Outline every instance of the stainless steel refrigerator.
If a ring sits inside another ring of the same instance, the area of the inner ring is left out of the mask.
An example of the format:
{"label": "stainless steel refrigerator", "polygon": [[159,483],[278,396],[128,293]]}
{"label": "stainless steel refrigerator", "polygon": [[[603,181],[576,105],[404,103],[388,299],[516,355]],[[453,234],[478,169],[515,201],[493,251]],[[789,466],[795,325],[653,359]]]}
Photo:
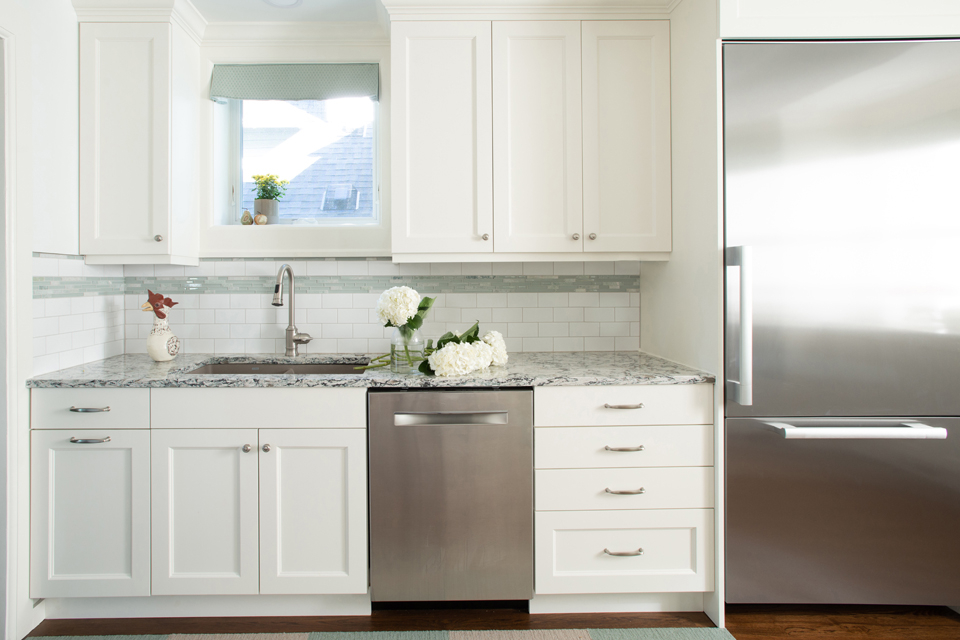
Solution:
{"label": "stainless steel refrigerator", "polygon": [[801,42],[740,42],[723,44],[725,206],[725,392],[727,453],[726,594],[732,603],[836,603],[960,605],[960,41]]}

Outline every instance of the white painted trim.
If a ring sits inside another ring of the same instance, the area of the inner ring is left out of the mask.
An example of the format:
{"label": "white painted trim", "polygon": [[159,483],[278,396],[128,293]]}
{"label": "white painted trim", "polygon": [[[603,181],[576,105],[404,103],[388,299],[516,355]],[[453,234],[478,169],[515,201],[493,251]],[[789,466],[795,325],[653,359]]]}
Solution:
{"label": "white painted trim", "polygon": [[287,46],[311,44],[388,47],[390,42],[388,32],[379,24],[355,22],[310,22],[288,23],[283,22],[239,23],[216,23],[208,25],[204,33],[203,46],[207,47],[222,46],[250,46],[255,44],[265,46]]}
{"label": "white painted trim", "polygon": [[207,22],[190,0],[148,0],[139,2],[139,6],[131,7],[129,0],[72,0],[79,22],[108,22],[123,23],[164,22],[175,23],[182,27],[196,44],[202,44]]}
{"label": "white painted trim", "polygon": [[500,20],[573,19],[635,19],[639,17],[648,17],[653,14],[669,14],[682,0],[527,0],[520,2],[509,0],[488,0],[482,3],[475,0],[382,0],[391,20],[428,20],[439,19]]}
{"label": "white painted trim", "polygon": [[125,618],[152,617],[289,616],[349,615],[371,615],[371,602],[369,594],[359,595],[281,595],[221,596],[217,595],[199,596],[168,596],[93,598],[53,598],[46,601],[48,619]]}
{"label": "white painted trim", "polygon": [[703,612],[703,593],[694,592],[688,593],[650,593],[535,595],[529,605],[529,612],[533,614],[556,613],[603,613],[626,612]]}
{"label": "white painted trim", "polygon": [[162,255],[125,254],[113,255],[88,255],[83,255],[85,264],[94,265],[151,264],[155,265],[159,264],[163,264],[187,266],[199,266],[199,258],[194,256]]}
{"label": "white painted trim", "polygon": [[[611,261],[668,261],[672,255],[668,252],[610,252],[606,253],[592,252],[574,253],[544,252],[542,253],[496,253],[470,254],[452,253],[448,254],[440,253],[423,253],[393,254],[393,263],[457,262],[588,262]],[[276,253],[266,253],[271,257]]]}

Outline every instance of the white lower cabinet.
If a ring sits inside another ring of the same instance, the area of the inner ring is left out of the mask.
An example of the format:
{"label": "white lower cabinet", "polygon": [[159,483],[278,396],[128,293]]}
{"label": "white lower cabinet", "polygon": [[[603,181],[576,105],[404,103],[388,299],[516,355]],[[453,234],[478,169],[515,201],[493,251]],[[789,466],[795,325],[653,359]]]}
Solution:
{"label": "white lower cabinet", "polygon": [[713,509],[661,509],[661,510],[537,512],[535,517],[536,577],[536,594],[650,593],[711,591],[714,587],[713,552]]}
{"label": "white lower cabinet", "polygon": [[153,595],[365,593],[367,589],[365,429],[160,429],[153,431]]}
{"label": "white lower cabinet", "polygon": [[31,433],[31,597],[150,596],[150,431],[112,429],[91,430],[36,430]]}
{"label": "white lower cabinet", "polygon": [[157,429],[152,432],[152,524],[153,570],[152,591],[153,595],[258,594],[258,432],[254,429]]}

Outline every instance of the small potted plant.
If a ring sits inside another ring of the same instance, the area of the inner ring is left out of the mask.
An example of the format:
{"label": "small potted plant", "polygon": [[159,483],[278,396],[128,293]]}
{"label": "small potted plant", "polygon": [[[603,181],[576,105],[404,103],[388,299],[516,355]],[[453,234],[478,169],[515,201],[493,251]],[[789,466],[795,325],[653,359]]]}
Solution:
{"label": "small potted plant", "polygon": [[284,196],[289,180],[280,180],[278,176],[273,174],[251,176],[257,185],[252,190],[256,192],[255,207],[255,216],[266,215],[267,224],[279,224],[279,213],[278,200]]}

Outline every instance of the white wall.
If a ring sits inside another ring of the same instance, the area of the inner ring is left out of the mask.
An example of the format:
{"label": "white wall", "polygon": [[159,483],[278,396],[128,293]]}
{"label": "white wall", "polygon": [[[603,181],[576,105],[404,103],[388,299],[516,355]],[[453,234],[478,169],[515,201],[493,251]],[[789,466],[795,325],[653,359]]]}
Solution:
{"label": "white wall", "polygon": [[673,250],[669,261],[644,263],[641,270],[641,348],[645,351],[713,373],[720,372],[721,274],[721,256],[722,238],[719,220],[717,99],[718,93],[716,4],[714,0],[683,0],[671,15],[671,42]]}
{"label": "white wall", "polygon": [[34,213],[33,251],[77,255],[79,251],[79,83],[78,21],[70,0],[29,0],[32,38],[31,50],[33,74],[32,91],[33,105]]}

